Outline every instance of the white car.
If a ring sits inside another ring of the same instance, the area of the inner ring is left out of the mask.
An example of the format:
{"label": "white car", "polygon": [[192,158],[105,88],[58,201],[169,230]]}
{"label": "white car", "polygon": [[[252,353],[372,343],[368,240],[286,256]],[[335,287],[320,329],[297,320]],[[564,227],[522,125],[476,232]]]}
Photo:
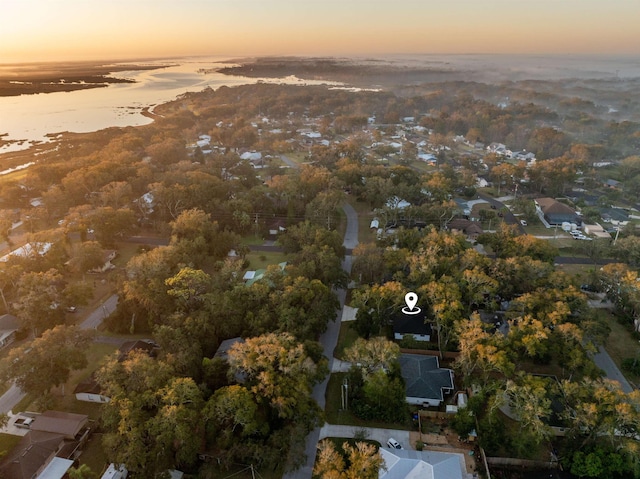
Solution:
{"label": "white car", "polygon": [[527,221],[525,220],[520,220],[520,224],[523,226],[527,226]]}
{"label": "white car", "polygon": [[390,448],[395,449],[402,449],[402,447],[398,441],[393,438],[389,438],[387,442],[387,446]]}

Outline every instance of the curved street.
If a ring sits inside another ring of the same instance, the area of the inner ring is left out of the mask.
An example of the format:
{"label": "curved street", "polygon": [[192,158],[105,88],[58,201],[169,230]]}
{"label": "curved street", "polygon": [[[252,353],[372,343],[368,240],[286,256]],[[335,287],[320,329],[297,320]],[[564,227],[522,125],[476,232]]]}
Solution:
{"label": "curved street", "polygon": [[[341,307],[336,315],[336,319],[328,325],[326,332],[321,336],[319,340],[323,347],[324,355],[328,358],[330,371],[333,365],[333,353],[337,343],[346,296],[346,289],[341,289],[336,291]],[[305,449],[306,461],[304,465],[298,469],[284,474],[283,479],[311,479],[316,456],[318,442],[321,438],[321,432],[324,428],[316,428],[306,437]],[[343,244],[350,252],[358,243],[358,215],[351,205],[345,203],[343,207],[347,220],[347,224]],[[323,382],[316,385],[311,395],[316,401],[323,410],[326,404],[325,397],[329,374]],[[344,255],[343,268],[348,274],[351,270],[352,260],[350,255]]]}

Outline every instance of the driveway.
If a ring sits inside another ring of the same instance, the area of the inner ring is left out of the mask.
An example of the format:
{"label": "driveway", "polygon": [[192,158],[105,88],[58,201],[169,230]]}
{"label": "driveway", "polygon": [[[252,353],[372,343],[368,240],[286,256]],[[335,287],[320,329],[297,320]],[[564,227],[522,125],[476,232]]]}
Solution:
{"label": "driveway", "polygon": [[616,365],[604,348],[600,345],[599,352],[593,355],[594,363],[605,372],[605,376],[609,379],[619,382],[623,391],[626,393],[632,392],[633,388],[626,379]]}
{"label": "driveway", "polygon": [[100,325],[116,308],[118,302],[118,298],[117,294],[113,294],[93,311],[79,326],[80,329],[90,329],[97,330]]}
{"label": "driveway", "polygon": [[403,449],[414,449],[410,443],[410,432],[403,430],[375,428],[325,424],[320,430],[319,438],[322,439],[328,437],[349,438],[353,438],[357,435],[364,435],[366,439],[377,441],[385,448],[387,440],[392,437],[399,442]]}

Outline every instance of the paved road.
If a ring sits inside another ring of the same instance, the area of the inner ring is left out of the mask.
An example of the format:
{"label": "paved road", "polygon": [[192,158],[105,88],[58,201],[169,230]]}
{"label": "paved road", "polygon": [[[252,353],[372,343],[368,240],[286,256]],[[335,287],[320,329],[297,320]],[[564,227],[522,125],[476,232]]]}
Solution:
{"label": "paved road", "polygon": [[[94,310],[79,326],[82,329],[97,329],[104,319],[115,310],[118,300],[118,296],[114,294]],[[17,386],[13,385],[0,397],[0,413],[7,413],[12,410],[15,405],[26,395]],[[121,344],[123,340],[118,338],[98,337],[94,341],[115,344]]]}
{"label": "paved road", "polygon": [[[301,468],[283,475],[283,479],[311,479],[317,451],[317,444],[321,437],[322,428],[316,428],[307,436],[305,446],[306,463]],[[336,320],[329,324],[327,330],[319,339],[323,347],[324,355],[329,359],[329,370],[333,365],[333,353],[337,343],[346,296],[346,290],[341,289],[336,292],[342,308],[337,312]],[[348,203],[342,206],[347,218],[347,226],[343,246],[349,250],[353,249],[358,243],[358,218],[357,213]],[[323,410],[325,407],[325,395],[329,377],[327,376],[324,381],[313,388],[312,396]],[[351,256],[346,255],[342,265],[344,270],[350,273],[352,262]]]}
{"label": "paved road", "polygon": [[285,155],[281,155],[280,158],[286,165],[292,168],[298,168],[299,166],[298,164],[286,156]]}
{"label": "paved road", "polygon": [[14,384],[0,397],[0,414],[6,414],[10,412],[15,406],[26,394],[20,390],[21,389]]}
{"label": "paved road", "polygon": [[157,246],[165,246],[169,245],[169,238],[156,237],[152,236],[130,236],[125,241],[129,243],[133,243],[146,245]]}
{"label": "paved road", "polygon": [[623,391],[627,393],[632,392],[633,388],[626,379],[616,365],[604,348],[600,345],[599,352],[593,355],[594,363],[605,372],[605,376],[609,379],[614,380],[619,382]]}
{"label": "paved road", "polygon": [[118,302],[118,298],[117,294],[113,294],[93,311],[79,326],[80,329],[90,329],[97,330],[100,325],[106,317],[110,315],[116,308]]}

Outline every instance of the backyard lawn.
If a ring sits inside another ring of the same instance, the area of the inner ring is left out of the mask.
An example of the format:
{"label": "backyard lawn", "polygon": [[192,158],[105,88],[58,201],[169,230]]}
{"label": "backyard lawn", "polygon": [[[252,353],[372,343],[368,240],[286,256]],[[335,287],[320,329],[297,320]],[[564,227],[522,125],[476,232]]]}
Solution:
{"label": "backyard lawn", "polygon": [[270,265],[275,265],[288,260],[285,254],[281,252],[265,251],[252,251],[245,256],[249,263],[248,269],[251,270],[266,269]]}
{"label": "backyard lawn", "polygon": [[[52,409],[88,415],[90,419],[98,419],[100,413],[99,408],[99,404],[79,401],[73,396],[73,391],[79,382],[88,377],[97,369],[105,358],[116,350],[117,346],[112,344],[90,343],[87,353],[88,366],[84,369],[72,372],[69,379],[64,386],[64,396],[62,393],[63,387],[52,388],[52,393],[54,401]],[[20,411],[40,411],[34,397],[28,394],[14,409],[14,413]]]}
{"label": "backyard lawn", "polygon": [[606,350],[623,374],[625,378],[636,385],[640,385],[640,377],[634,375],[621,369],[622,360],[629,358],[640,356],[640,341],[631,333],[631,325],[622,325],[613,314],[609,314],[610,319],[607,324],[611,327],[611,331],[605,345]]}
{"label": "backyard lawn", "polygon": [[12,435],[3,433],[0,433],[0,457],[4,456],[4,454],[12,449],[20,440],[21,436]]}

